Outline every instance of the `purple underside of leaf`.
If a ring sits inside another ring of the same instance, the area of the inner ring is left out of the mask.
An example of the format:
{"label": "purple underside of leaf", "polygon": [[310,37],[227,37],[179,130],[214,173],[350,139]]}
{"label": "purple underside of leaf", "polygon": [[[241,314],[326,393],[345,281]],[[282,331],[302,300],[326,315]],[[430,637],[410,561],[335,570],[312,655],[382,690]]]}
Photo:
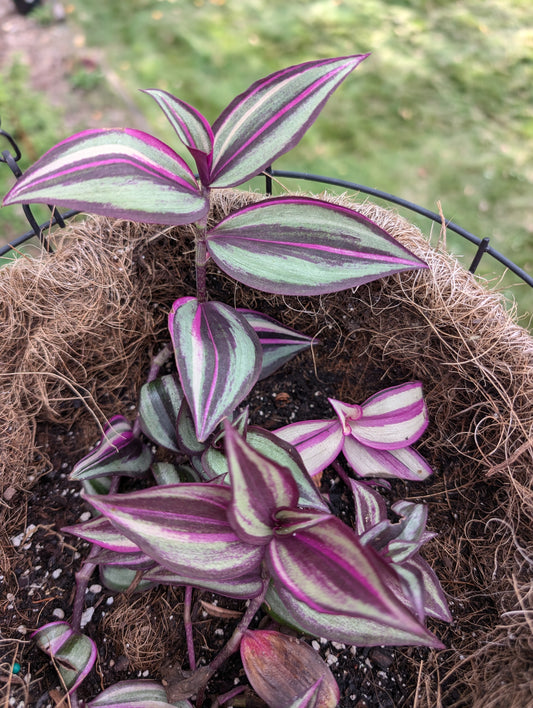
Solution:
{"label": "purple underside of leaf", "polygon": [[241,183],[258,173],[277,158],[295,145],[314,121],[332,93],[346,77],[367,55],[352,56],[309,62],[284,69],[259,80],[241,94],[222,112],[213,125],[214,139],[211,187],[229,187]]}
{"label": "purple underside of leaf", "polygon": [[333,292],[357,286],[383,276],[427,266],[375,224],[354,210],[317,199],[305,197],[277,197],[250,205],[227,217],[208,233],[208,250],[216,264],[232,277],[245,284],[272,293],[290,295],[312,295]]}
{"label": "purple underside of leaf", "polygon": [[229,416],[249,392],[257,380],[260,372],[262,359],[260,343],[256,334],[244,317],[227,305],[217,302],[200,303],[196,298],[186,297],[175,301],[169,316],[169,328],[175,352],[176,362],[183,390],[192,412],[198,441],[205,441],[224,417]]}
{"label": "purple underside of leaf", "polygon": [[227,519],[227,511],[231,498],[231,490],[226,486],[211,484],[183,483],[152,488],[124,494],[87,498],[90,503],[111,522],[118,531],[126,536],[144,552],[162,566],[177,573],[200,579],[218,577],[223,579],[239,577],[257,571],[260,565],[263,553],[261,549],[242,542],[234,532]]}
{"label": "purple underside of leaf", "polygon": [[225,447],[231,482],[232,500],[228,510],[228,519],[236,534],[245,542],[261,545],[268,543],[273,534],[274,514],[280,507],[291,507],[297,504],[299,495],[297,486],[288,469],[279,465],[250,446],[226,420],[224,424],[225,438]]}
{"label": "purple underside of leaf", "polygon": [[234,578],[222,579],[215,577],[211,579],[199,579],[182,574],[178,574],[159,566],[148,571],[143,577],[147,580],[161,585],[190,586],[210,590],[226,597],[238,599],[250,599],[256,597],[261,593],[263,586],[263,582],[258,571]]}
{"label": "purple underside of leaf", "polygon": [[118,531],[108,519],[104,517],[99,517],[74,526],[67,526],[60,529],[65,533],[69,533],[114,552],[122,554],[138,554],[141,549],[126,536]]}
{"label": "purple underside of leaf", "polygon": [[204,216],[208,210],[208,201],[201,193],[194,176],[184,161],[164,143],[141,131],[125,129],[90,130],[73,136],[53,147],[20,178],[4,200],[4,204],[41,202],[64,206],[112,217],[162,224],[181,224],[190,223]]}

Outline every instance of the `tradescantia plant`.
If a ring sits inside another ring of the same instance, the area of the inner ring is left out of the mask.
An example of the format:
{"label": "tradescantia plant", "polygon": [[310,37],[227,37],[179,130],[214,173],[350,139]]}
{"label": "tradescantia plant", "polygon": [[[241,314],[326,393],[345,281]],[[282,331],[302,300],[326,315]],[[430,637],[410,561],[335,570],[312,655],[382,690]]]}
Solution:
{"label": "tradescantia plant", "polygon": [[[303,196],[272,197],[247,206],[207,228],[212,191],[244,183],[294,146],[316,118],[331,94],[367,55],[356,55],[310,62],[285,69],[256,82],[228,105],[212,125],[192,106],[162,90],[145,91],[158,103],[194,162],[196,173],[172,148],[146,133],[130,129],[88,130],[54,146],[19,179],[3,203],[45,202],[109,216],[165,225],[194,224],[196,292],[175,300],[168,317],[169,342],[156,357],[140,394],[137,418],[133,423],[118,414],[108,421],[99,444],[73,467],[71,477],[83,483],[83,496],[96,514],[91,520],[64,530],[92,543],[92,550],[78,574],[72,621],[48,624],[36,631],[37,644],[57,663],[73,706],[78,706],[77,688],[96,660],[96,646],[79,630],[85,588],[95,568],[108,588],[138,590],[158,584],[185,586],[185,605],[190,609],[192,587],[251,601],[229,642],[209,667],[196,667],[191,622],[185,621],[191,676],[162,685],[152,681],[124,682],[105,690],[87,706],[187,706],[192,696],[200,706],[208,680],[228,656],[239,649],[252,686],[274,707],[334,706],[339,698],[329,671],[312,651],[287,649],[287,637],[276,632],[254,633],[248,626],[262,605],[279,621],[308,634],[357,645],[407,644],[443,647],[424,624],[426,616],[448,621],[450,616],[439,582],[418,551],[432,535],[425,530],[427,507],[398,501],[389,515],[384,498],[367,478],[382,478],[376,484],[387,487],[386,478],[423,479],[432,473],[428,464],[412,447],[429,424],[420,381],[388,388],[359,404],[330,399],[336,418],[296,422],[273,433],[250,424],[243,402],[257,381],[268,376],[314,341],[264,314],[207,299],[206,264],[210,258],[223,272],[246,286],[280,295],[318,295],[355,287],[374,279],[427,266],[378,226],[350,208]],[[335,518],[311,477],[331,465],[344,477],[354,496],[356,529]],[[118,490],[121,476],[150,477],[153,485],[125,493]],[[163,447],[175,462],[157,462],[153,445]],[[300,677],[290,695],[284,689],[291,671]],[[337,459],[342,453],[354,473],[349,477]],[[161,374],[162,365],[173,358],[176,372]]]}

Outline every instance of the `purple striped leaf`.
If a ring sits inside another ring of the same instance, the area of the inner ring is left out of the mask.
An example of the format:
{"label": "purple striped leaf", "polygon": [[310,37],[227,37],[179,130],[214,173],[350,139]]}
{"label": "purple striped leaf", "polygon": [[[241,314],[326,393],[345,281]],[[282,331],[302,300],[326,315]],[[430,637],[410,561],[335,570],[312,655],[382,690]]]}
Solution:
{"label": "purple striped leaf", "polygon": [[423,589],[423,596],[424,610],[427,616],[446,622],[450,622],[454,619],[451,614],[440,583],[435,573],[426,560],[417,553],[408,559],[403,565],[412,570],[416,569],[421,577],[421,585]]}
{"label": "purple striped leaf", "polygon": [[314,610],[335,614],[341,607],[344,614],[386,623],[393,627],[414,633],[424,631],[417,620],[389,589],[391,582],[397,582],[396,575],[378,553],[359,542],[352,530],[335,517],[324,518],[323,513],[314,525],[308,522],[302,529],[297,526],[302,514],[309,518],[310,512],[291,509],[277,512],[276,519],[279,525],[267,550],[266,563],[276,587],[284,587]]}
{"label": "purple striped leaf", "polygon": [[[407,447],[416,441],[423,434],[429,422],[428,412],[423,399],[422,384],[418,381],[388,388],[372,396],[361,405],[362,413],[357,417],[352,418],[346,417],[345,422],[349,427],[354,438],[365,445],[378,449],[389,450]],[[329,399],[332,404],[339,403]]]}
{"label": "purple striped leaf", "polygon": [[196,298],[186,297],[176,300],[169,315],[169,328],[175,352],[176,362],[183,390],[192,412],[197,438],[200,442],[205,441],[224,417],[229,416],[249,392],[257,380],[261,369],[261,347],[257,336],[244,317],[228,306],[219,302],[199,302]]}
{"label": "purple striped leaf", "polygon": [[279,508],[296,506],[299,497],[298,489],[288,469],[279,465],[255,450],[226,420],[224,425],[225,437],[225,448],[231,482],[232,500],[228,510],[228,518],[234,531],[242,540],[255,545],[266,545],[273,536],[274,514]]}
{"label": "purple striped leaf", "polygon": [[412,631],[406,628],[390,626],[385,617],[372,620],[348,615],[339,610],[336,614],[328,614],[313,609],[303,601],[297,599],[292,593],[282,586],[276,588],[270,584],[265,600],[268,610],[279,623],[286,624],[305,633],[330,640],[358,646],[402,646],[406,645],[425,646],[441,649],[446,648],[432,633],[420,624]]}
{"label": "purple striped leaf", "polygon": [[141,551],[135,552],[129,552],[125,553],[112,550],[102,547],[98,547],[91,557],[91,562],[99,565],[116,566],[124,567],[135,570],[146,570],[153,567],[155,563],[153,560]]}
{"label": "purple striped leaf", "polygon": [[261,171],[278,157],[294,147],[315,120],[332,93],[368,54],[313,61],[290,67],[272,74],[256,82],[240,95],[222,112],[213,125],[214,139],[211,187],[230,187],[244,182]]}
{"label": "purple striped leaf", "polygon": [[317,420],[315,421],[304,421],[291,424],[275,431],[276,436],[294,446],[301,457],[309,475],[313,476],[319,473],[335,460],[342,450],[344,439],[340,423],[336,420]]}
{"label": "purple striped leaf", "polygon": [[165,688],[158,681],[142,680],[128,680],[119,682],[106,689],[88,703],[87,708],[192,708],[191,702],[185,700],[170,704],[167,699]]}
{"label": "purple striped leaf", "polygon": [[213,139],[213,132],[206,118],[192,106],[164,90],[153,89],[142,91],[152,97],[163,111],[181,141],[192,155],[196,163],[200,180],[204,185],[208,185],[210,181],[210,172],[212,159]]}
{"label": "purple striped leaf", "polygon": [[382,495],[370,485],[363,482],[350,479],[350,484],[354,498],[355,508],[356,532],[359,537],[368,530],[372,528],[385,519],[387,519],[387,509],[385,501]]}
{"label": "purple striped leaf", "polygon": [[96,644],[87,636],[73,631],[67,622],[54,622],[43,626],[31,635],[36,641],[39,648],[51,657],[67,688],[69,693],[75,690],[82,682],[91,670],[96,660],[97,654]]}
{"label": "purple striped leaf", "polygon": [[261,201],[246,207],[225,218],[209,232],[207,237],[209,253],[220,268],[236,280],[259,290],[282,295],[313,295],[334,292],[357,286],[388,275],[427,266],[378,226],[354,210],[313,198],[285,196]]}
{"label": "purple striped leaf", "polygon": [[423,544],[436,535],[426,531],[426,523],[428,510],[426,504],[416,504],[411,502],[401,501],[392,505],[392,510],[400,516],[399,521],[393,522],[388,519],[384,519],[361,535],[360,539],[363,544],[370,545],[375,549],[385,555],[394,563],[401,563],[418,552]]}
{"label": "purple striped leaf", "polygon": [[258,335],[263,354],[262,367],[259,380],[266,378],[299,353],[317,343],[318,341],[281,324],[273,318],[256,311],[238,308],[238,312],[243,315]]}
{"label": "purple striped leaf", "polygon": [[262,592],[263,582],[257,573],[252,573],[234,578],[221,579],[217,577],[210,579],[200,579],[191,577],[187,575],[178,574],[158,566],[145,573],[145,578],[150,581],[162,585],[185,586],[187,585],[209,590],[223,596],[238,599],[249,599],[257,596]]}
{"label": "purple striped leaf", "polygon": [[[329,512],[327,505],[307,471],[303,462],[295,447],[279,438],[272,433],[256,426],[250,426],[246,432],[245,440],[253,449],[279,465],[288,469],[298,489],[299,495],[297,505],[300,507],[317,509]],[[215,479],[226,480],[229,471],[227,459],[222,452],[211,447],[204,452],[202,459],[202,464],[208,479]]]}
{"label": "purple striped leaf", "polygon": [[74,466],[70,475],[71,479],[82,480],[105,476],[111,474],[119,474],[129,476],[143,476],[150,466],[153,456],[149,448],[133,435],[131,424],[122,416],[118,415],[110,419],[104,428],[103,435],[97,446]]}
{"label": "purple striped leaf", "polygon": [[312,706],[319,708],[335,708],[340,698],[339,688],[328,666],[316,651],[305,642],[273,630],[245,630],[240,645],[241,660],[248,679],[254,690],[268,705],[278,708],[308,708]]}
{"label": "purple striped leaf", "polygon": [[202,193],[189,167],[170,147],[153,137],[140,131],[127,129],[89,130],[77,134],[57,144],[28,169],[5,197],[4,204],[25,203],[44,203],[67,207],[111,217],[128,219],[150,223],[175,225],[191,223],[205,216],[209,207],[208,200]]}
{"label": "purple striped leaf", "polygon": [[416,481],[421,481],[433,474],[433,470],[422,456],[411,447],[407,447],[394,450],[381,450],[363,445],[351,436],[347,436],[344,440],[342,452],[352,468],[360,477],[367,478],[375,477],[386,478],[395,478]]}
{"label": "purple striped leaf", "polygon": [[188,456],[197,456],[202,454],[208,448],[208,444],[204,442],[200,442],[197,438],[194,419],[188,403],[186,399],[184,399],[180,408],[177,420],[177,425],[176,432],[178,444],[181,451]]}
{"label": "purple striped leaf", "polygon": [[177,374],[168,374],[143,385],[140,392],[138,413],[140,425],[144,434],[154,442],[176,452],[180,449],[178,443],[176,429],[178,414],[184,397]]}
{"label": "purple striped leaf", "polygon": [[[73,526],[66,526],[61,529],[64,533],[69,533],[110,551],[121,554],[140,554],[140,548],[124,534],[117,530],[109,520],[105,517],[101,516]],[[88,496],[89,501],[94,497]]]}
{"label": "purple striped leaf", "polygon": [[258,572],[263,553],[262,549],[242,542],[232,529],[227,518],[227,513],[231,500],[230,487],[213,484],[183,483],[102,497],[91,497],[86,500],[109,520],[118,531],[126,536],[145,553],[160,565],[174,572],[201,580],[218,577],[224,580]]}

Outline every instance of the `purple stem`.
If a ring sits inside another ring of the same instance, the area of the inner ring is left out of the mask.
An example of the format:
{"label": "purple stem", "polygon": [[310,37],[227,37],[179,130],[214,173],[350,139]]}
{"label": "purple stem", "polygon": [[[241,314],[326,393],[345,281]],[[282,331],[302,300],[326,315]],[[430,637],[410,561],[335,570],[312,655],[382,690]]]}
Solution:
{"label": "purple stem", "polygon": [[336,459],[332,464],[332,466],[335,471],[340,477],[345,484],[350,488],[350,479],[348,475],[339,462]]}
{"label": "purple stem", "polygon": [[208,674],[203,685],[198,692],[196,704],[198,708],[202,705],[204,699],[205,689],[209,680],[225,661],[234,653],[238,650],[244,633],[262,604],[268,588],[269,582],[269,578],[264,578],[262,590],[259,596],[250,600],[250,602],[244,614],[227,643],[207,668],[208,668]]}
{"label": "purple stem", "polygon": [[231,701],[235,697],[246,690],[247,686],[240,686],[233,689],[225,694],[219,696],[214,700],[212,704],[212,708],[218,708],[225,703]]}
{"label": "purple stem", "polygon": [[72,617],[70,625],[74,632],[80,632],[81,628],[81,618],[83,609],[85,594],[89,581],[97,565],[91,562],[91,558],[95,556],[98,550],[97,546],[93,545],[89,554],[79,571],[75,574],[76,586],[76,591],[74,600]]}
{"label": "purple stem", "polygon": [[[208,216],[206,215],[203,219],[196,224],[197,232],[195,261],[197,298],[200,303],[207,302],[206,270],[206,266],[209,256],[207,250],[207,222]],[[202,187],[203,195],[209,199],[211,190],[207,187]]]}
{"label": "purple stem", "polygon": [[193,589],[191,586],[186,586],[185,589],[184,610],[183,615],[189,661],[190,671],[196,671],[196,664],[193,635],[193,628],[191,618],[192,595]]}

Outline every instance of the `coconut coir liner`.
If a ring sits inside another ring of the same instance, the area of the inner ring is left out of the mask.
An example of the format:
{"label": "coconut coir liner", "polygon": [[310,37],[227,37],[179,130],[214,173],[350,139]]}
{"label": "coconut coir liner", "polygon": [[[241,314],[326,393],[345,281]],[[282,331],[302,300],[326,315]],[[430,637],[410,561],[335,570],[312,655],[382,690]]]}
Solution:
{"label": "coconut coir liner", "polygon": [[[430,502],[429,527],[440,533],[425,554],[440,578],[456,619],[450,627],[439,624],[436,631],[449,649],[430,653],[418,668],[415,706],[501,706],[521,708],[532,704],[533,628],[532,560],[533,556],[532,428],[533,422],[533,340],[503,309],[499,295],[489,292],[446,253],[430,247],[418,229],[394,213],[366,203],[356,207],[427,262],[430,269],[389,277],[354,290],[315,298],[284,298],[246,290],[212,268],[208,280],[213,297],[240,306],[262,309],[301,331],[320,337],[316,358],[318,378],[329,366],[342,374],[337,398],[351,402],[362,401],[367,362],[377,362],[390,377],[382,386],[416,378],[423,381],[431,422],[420,448],[437,470],[430,481],[410,488],[411,498]],[[23,527],[20,502],[34,477],[48,469],[46,455],[34,445],[37,425],[44,421],[72,424],[88,417],[94,419],[94,441],[107,416],[124,411],[123,396],[142,385],[152,355],[167,341],[166,316],[173,299],[194,293],[192,277],[194,227],[167,228],[91,217],[52,236],[57,249],[53,256],[25,257],[0,271],[0,508],[2,514],[0,560],[4,576],[17,558],[8,538]],[[216,220],[261,196],[225,190],[214,195]]]}

